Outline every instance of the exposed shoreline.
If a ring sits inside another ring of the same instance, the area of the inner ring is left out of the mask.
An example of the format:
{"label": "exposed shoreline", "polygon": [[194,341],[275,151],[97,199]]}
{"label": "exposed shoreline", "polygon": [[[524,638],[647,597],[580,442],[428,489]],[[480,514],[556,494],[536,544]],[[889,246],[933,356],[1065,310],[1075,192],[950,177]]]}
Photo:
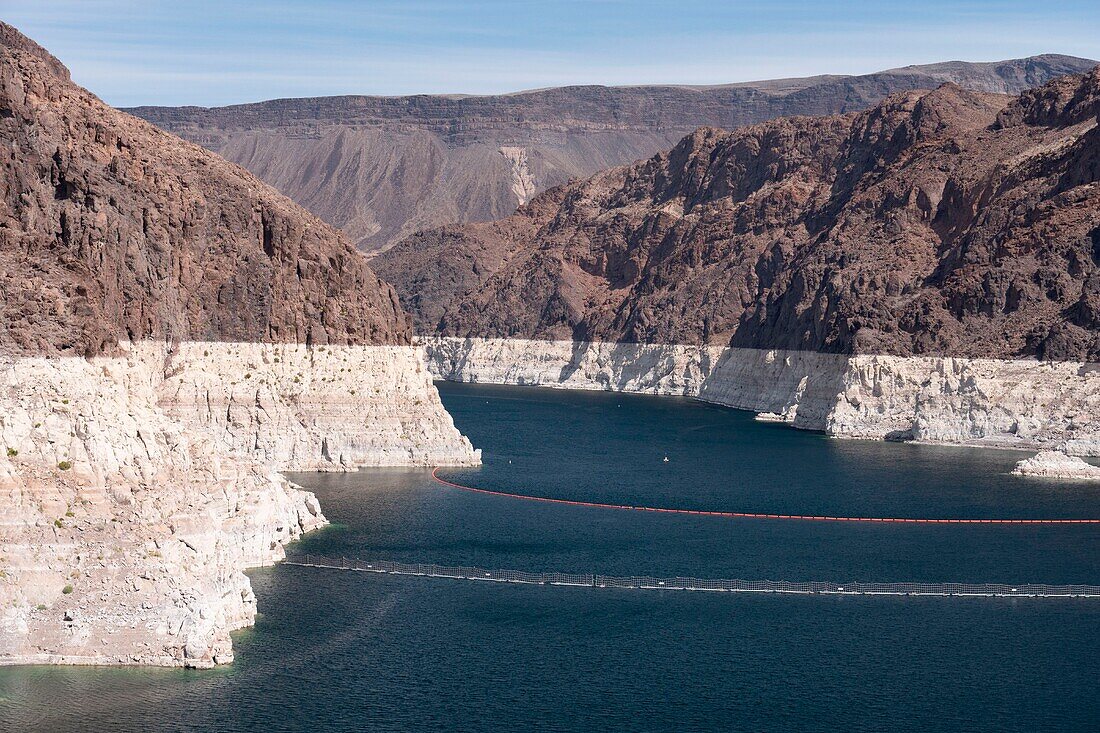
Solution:
{"label": "exposed shoreline", "polygon": [[781,416],[783,422],[799,429],[817,430],[834,437],[906,441],[931,444],[1021,450],[1057,449],[1077,456],[1100,456],[1100,364],[936,357],[856,356],[774,350],[737,349],[712,346],[422,337],[430,371],[441,380],[685,396],[725,406]]}
{"label": "exposed shoreline", "polygon": [[327,522],[314,495],[289,482],[280,471],[354,470],[362,466],[476,465],[481,459],[444,410],[418,348],[399,346],[320,346],[211,342],[166,343],[151,341],[121,345],[119,355],[90,358],[22,357],[0,359],[0,448],[0,654],[0,664],[84,664],[207,667],[232,661],[231,631],[253,624],[257,603],[244,570],[283,560],[285,545]]}
{"label": "exposed shoreline", "polygon": [[0,456],[0,490],[8,495],[0,521],[4,544],[0,665],[31,664],[210,666],[232,660],[231,631],[253,623],[256,601],[243,570],[280,561],[287,543],[327,523],[314,496],[285,480],[280,471],[352,470],[364,466],[472,465],[480,459],[444,410],[430,379],[681,396],[772,415],[790,426],[842,437],[1014,449],[1056,448],[1079,455],[1100,455],[1100,368],[1089,364],[825,354],[689,346],[430,338],[419,348],[378,346],[352,347],[189,342],[124,344],[119,356],[92,358],[14,358],[0,363],[5,411],[0,437],[16,454]]}

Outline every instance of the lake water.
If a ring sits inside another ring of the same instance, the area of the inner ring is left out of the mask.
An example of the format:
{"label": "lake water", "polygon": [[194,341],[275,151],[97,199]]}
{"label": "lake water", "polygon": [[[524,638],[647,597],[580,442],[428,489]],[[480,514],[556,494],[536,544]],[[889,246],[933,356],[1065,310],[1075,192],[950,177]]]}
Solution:
{"label": "lake water", "polygon": [[[1100,599],[1016,599],[752,595],[508,585],[278,566],[250,572],[262,612],[255,627],[235,635],[236,663],[212,671],[27,667],[0,670],[0,730],[27,731],[515,731],[817,730],[978,731],[1097,730],[1100,726]],[[442,472],[462,484],[557,498],[712,510],[860,516],[1069,518],[1100,516],[1100,487],[1009,477],[1021,453],[839,440],[752,420],[751,414],[672,398],[444,384],[440,390],[459,427],[485,452],[483,468]],[[515,569],[756,579],[1100,583],[1100,525],[892,525],[773,521],[627,512],[522,501],[443,488],[421,470],[373,470],[347,475],[299,475],[294,478],[314,490],[333,526],[311,535],[289,552]]]}

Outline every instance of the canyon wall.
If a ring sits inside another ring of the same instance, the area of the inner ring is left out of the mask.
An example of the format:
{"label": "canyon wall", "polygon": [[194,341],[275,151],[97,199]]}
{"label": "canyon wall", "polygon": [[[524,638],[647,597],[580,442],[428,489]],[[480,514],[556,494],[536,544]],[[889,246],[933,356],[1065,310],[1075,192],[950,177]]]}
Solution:
{"label": "canyon wall", "polygon": [[244,568],[281,560],[285,543],[326,523],[314,496],[292,485],[275,470],[347,470],[369,465],[473,464],[479,458],[442,408],[419,351],[406,346],[306,347],[302,345],[192,342],[173,345],[150,341],[120,345],[120,355],[85,358],[16,357],[0,362],[0,606],[0,663],[128,663],[205,666],[233,660],[229,631],[251,624],[257,607]]}
{"label": "canyon wall", "polygon": [[818,352],[644,344],[437,337],[424,337],[429,368],[438,378],[454,381],[684,395],[740,409],[773,414],[797,428],[820,430],[834,436],[1022,449],[1059,448],[1073,455],[1100,456],[1100,364],[1027,360],[827,354]]}
{"label": "canyon wall", "polygon": [[1016,97],[973,93],[948,84],[929,92],[893,95],[866,112],[835,116],[785,118],[728,132],[701,128],[666,153],[545,192],[505,220],[422,232],[370,261],[379,274],[393,284],[420,333],[445,336],[661,344],[688,344],[853,354],[1081,361],[1100,361],[1100,75],[1099,69],[1084,75],[1063,77]]}
{"label": "canyon wall", "polygon": [[159,405],[185,424],[205,427],[221,451],[246,454],[285,470],[353,470],[367,466],[396,465],[428,466],[477,464],[478,454],[459,432],[441,402],[419,349],[406,346],[306,346],[299,344],[271,344],[188,342],[176,345],[166,357],[164,382],[158,387]]}
{"label": "canyon wall", "polygon": [[231,631],[252,623],[257,605],[244,568],[281,559],[285,543],[326,522],[314,496],[293,486],[277,472],[285,470],[353,470],[361,466],[476,464],[480,458],[444,411],[392,287],[382,282],[341,235],[236,165],[108,106],[74,83],[62,63],[9,25],[0,23],[0,369],[0,663],[212,665],[232,660]]}
{"label": "canyon wall", "polygon": [[789,117],[734,130],[698,129],[666,153],[543,192],[505,220],[418,233],[371,262],[395,288],[426,339],[432,370],[447,379],[683,394],[760,413],[829,435],[1032,449],[1053,448],[1088,456],[1100,452],[1100,185],[1100,67],[1082,75],[1065,75],[1015,97],[969,91],[948,83],[932,91],[892,95],[865,112],[819,117]]}

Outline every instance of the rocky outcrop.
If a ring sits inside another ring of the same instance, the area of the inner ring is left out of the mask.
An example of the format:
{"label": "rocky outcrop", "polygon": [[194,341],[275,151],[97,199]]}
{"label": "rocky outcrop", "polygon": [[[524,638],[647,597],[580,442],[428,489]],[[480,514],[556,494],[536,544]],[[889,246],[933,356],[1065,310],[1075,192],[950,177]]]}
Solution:
{"label": "rocky outcrop", "polygon": [[975,93],[948,84],[932,92],[895,95],[867,112],[825,117],[783,119],[730,132],[701,128],[667,153],[549,191],[505,221],[417,234],[372,262],[396,286],[420,333],[464,337],[684,344],[905,356],[1094,361],[1100,359],[1100,253],[1100,126],[1100,70],[1065,78],[1017,98]]}
{"label": "rocky outcrop", "polygon": [[1077,457],[1067,455],[1060,451],[1043,451],[1030,458],[1019,461],[1011,473],[1016,475],[1069,480],[1100,480],[1100,467],[1094,466]]}
{"label": "rocky outcrop", "polygon": [[0,538],[0,664],[36,662],[207,666],[233,660],[229,631],[252,623],[256,603],[243,569],[282,559],[284,544],[325,522],[314,496],[289,484],[275,470],[349,470],[368,465],[477,464],[479,457],[445,412],[417,350],[401,346],[309,347],[294,344],[186,343],[171,345],[148,341],[120,346],[118,355],[94,357],[15,357],[0,362]]}
{"label": "rocky outcrop", "polygon": [[231,631],[252,623],[257,607],[244,568],[280,560],[286,543],[326,522],[315,498],[278,474],[285,469],[348,470],[367,465],[475,464],[480,459],[443,409],[394,293],[339,234],[235,165],[107,106],[73,83],[57,60],[7,25],[0,26],[0,277],[0,663],[141,664],[208,666],[232,660]]}
{"label": "rocky outcrop", "polygon": [[794,427],[821,430],[833,436],[1020,449],[1061,446],[1079,455],[1100,455],[1100,372],[1095,365],[1073,362],[866,355],[847,356],[798,351],[729,349],[703,386],[699,398],[744,409],[782,414]]}
{"label": "rocky outcrop", "polygon": [[273,344],[186,342],[164,349],[153,349],[155,362],[163,363],[163,380],[157,387],[158,406],[186,425],[204,429],[220,452],[248,456],[284,470],[311,471],[352,470],[369,466],[398,465],[477,465],[480,455],[458,431],[443,407],[420,350],[402,346],[306,346],[299,344]]}
{"label": "rocky outcrop", "polygon": [[173,419],[157,405],[154,361],[145,353],[121,357],[75,358],[19,358],[0,365],[3,412],[0,428],[6,454],[0,461],[0,603],[0,663],[108,663],[206,666],[233,660],[229,631],[252,623],[256,603],[243,568],[281,559],[283,544],[325,522],[313,495],[296,489],[262,462],[224,453],[204,433]]}
{"label": "rocky outcrop", "polygon": [[1076,455],[1100,455],[1100,366],[1095,364],[1014,360],[826,354],[813,352],[671,345],[434,337],[424,339],[429,367],[439,378],[458,381],[683,395],[758,413],[799,428],[823,431],[832,436],[1022,449],[1058,447]]}
{"label": "rocky outcrop", "polygon": [[493,96],[421,95],[406,97],[356,96],[278,100],[210,109],[193,107],[141,107],[130,111],[244,166],[345,233],[365,251],[380,251],[424,228],[506,217],[534,193],[607,168],[636,161],[672,147],[677,140],[702,125],[730,129],[782,116],[831,114],[865,109],[902,90],[932,89],[947,81],[975,91],[1016,94],[1063,74],[1084,72],[1096,62],[1064,56],[1045,55],[991,63],[952,62],[902,68],[860,76],[822,76],[714,86],[567,87]]}

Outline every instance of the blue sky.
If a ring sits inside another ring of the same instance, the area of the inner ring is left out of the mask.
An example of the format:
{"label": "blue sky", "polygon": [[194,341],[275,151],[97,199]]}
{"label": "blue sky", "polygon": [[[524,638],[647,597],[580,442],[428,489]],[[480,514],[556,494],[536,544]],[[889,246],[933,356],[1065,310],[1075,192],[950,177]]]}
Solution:
{"label": "blue sky", "polygon": [[716,83],[826,73],[863,73],[890,67],[952,59],[995,60],[1051,51],[1100,59],[1100,2],[970,1],[851,2],[775,0],[768,2],[653,2],[646,0],[472,0],[465,2],[438,0],[267,0],[0,0],[0,17],[43,44],[71,68],[75,79],[113,105],[164,104],[218,105],[273,98],[340,94],[495,93],[563,84]]}

